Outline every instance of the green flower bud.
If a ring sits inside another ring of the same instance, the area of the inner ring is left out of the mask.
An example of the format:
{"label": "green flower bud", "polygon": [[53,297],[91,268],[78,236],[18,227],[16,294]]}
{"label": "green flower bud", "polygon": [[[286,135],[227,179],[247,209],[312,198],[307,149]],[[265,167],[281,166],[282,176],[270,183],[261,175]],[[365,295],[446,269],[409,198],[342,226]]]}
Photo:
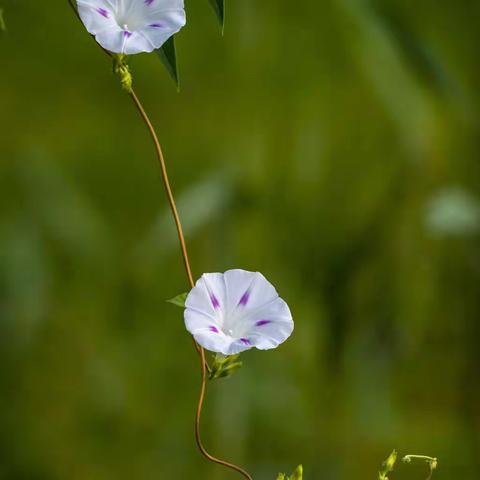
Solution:
{"label": "green flower bud", "polygon": [[393,471],[397,458],[397,454],[396,450],[393,450],[393,451],[389,456],[383,463],[383,469],[379,472],[378,479],[381,480],[388,480],[387,474]]}

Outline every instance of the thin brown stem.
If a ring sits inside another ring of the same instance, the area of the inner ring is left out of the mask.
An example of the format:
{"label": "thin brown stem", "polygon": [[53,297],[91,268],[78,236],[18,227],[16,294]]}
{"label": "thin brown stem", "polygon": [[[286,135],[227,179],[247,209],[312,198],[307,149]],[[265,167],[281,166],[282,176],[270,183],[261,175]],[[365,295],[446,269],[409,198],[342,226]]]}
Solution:
{"label": "thin brown stem", "polygon": [[[131,89],[129,95],[148,129],[154,144],[162,175],[162,179],[170,208],[176,227],[182,255],[184,265],[190,287],[193,288],[195,284],[189,260],[187,247],[179,214],[176,205],[169,179],[166,164],[161,146],[154,127],[138,97],[133,89]],[[201,436],[201,418],[205,396],[207,377],[207,371],[209,372],[210,368],[206,359],[204,349],[193,340],[193,344],[199,355],[201,364],[201,384],[195,419],[195,437],[197,445],[202,455],[209,461],[233,470],[239,473],[248,480],[253,480],[252,476],[242,468],[236,465],[212,456],[206,449],[203,444]],[[73,0],[67,0],[80,22],[81,19],[75,6]],[[104,49],[99,45],[103,52],[112,57],[111,53]]]}
{"label": "thin brown stem", "polygon": [[133,89],[129,94],[147,127],[151,135],[154,144],[162,174],[162,178],[171,212],[175,222],[182,255],[185,269],[191,289],[194,287],[194,281],[191,269],[185,240],[182,226],[169,180],[166,164],[160,144],[154,128],[139,99]]}
{"label": "thin brown stem", "polygon": [[200,352],[202,376],[201,386],[195,422],[195,436],[197,445],[202,455],[210,461],[231,469],[239,473],[248,480],[253,480],[253,478],[247,471],[236,465],[217,458],[208,453],[203,444],[201,437],[201,415],[205,396],[207,373],[205,362],[205,352],[202,347]]}
{"label": "thin brown stem", "polygon": [[[185,268],[190,285],[193,289],[194,284],[181,222],[178,213],[169,179],[165,161],[159,140],[155,130],[138,97],[132,89],[130,96],[146,125],[150,133],[154,143],[162,174],[162,178],[167,195],[168,200],[175,222],[182,253]],[[201,366],[201,385],[195,420],[195,435],[197,446],[204,457],[210,461],[234,470],[243,475],[247,480],[253,480],[249,474],[239,466],[217,458],[208,453],[202,442],[201,435],[201,417],[205,396],[208,365],[205,356],[205,351],[194,341],[197,350],[200,356]]]}
{"label": "thin brown stem", "polygon": [[[162,148],[155,130],[147,114],[133,88],[129,94],[148,129],[154,144],[158,160],[162,175],[162,178],[171,212],[176,226],[181,251],[185,270],[190,288],[193,288],[195,284],[189,261],[188,252],[181,222],[176,205],[169,179],[165,160],[163,154]],[[199,355],[201,354],[201,348],[194,340],[193,343],[196,350]],[[205,358],[206,369],[210,371],[210,368]]]}

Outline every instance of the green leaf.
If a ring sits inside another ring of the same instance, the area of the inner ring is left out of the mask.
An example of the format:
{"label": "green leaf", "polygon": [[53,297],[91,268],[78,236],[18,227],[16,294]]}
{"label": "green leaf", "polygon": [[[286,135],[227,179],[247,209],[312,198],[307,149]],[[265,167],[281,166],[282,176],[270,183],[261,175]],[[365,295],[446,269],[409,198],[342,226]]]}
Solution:
{"label": "green leaf", "polygon": [[218,18],[222,31],[222,35],[223,33],[225,21],[225,0],[209,0]]}
{"label": "green leaf", "polygon": [[156,52],[158,56],[164,65],[168,72],[171,77],[175,83],[178,90],[180,86],[177,63],[176,49],[174,36],[172,36],[163,44],[161,48],[157,49]]}
{"label": "green leaf", "polygon": [[183,308],[185,308],[185,304],[188,294],[189,293],[183,293],[169,300],[167,300],[167,302],[180,307]]}

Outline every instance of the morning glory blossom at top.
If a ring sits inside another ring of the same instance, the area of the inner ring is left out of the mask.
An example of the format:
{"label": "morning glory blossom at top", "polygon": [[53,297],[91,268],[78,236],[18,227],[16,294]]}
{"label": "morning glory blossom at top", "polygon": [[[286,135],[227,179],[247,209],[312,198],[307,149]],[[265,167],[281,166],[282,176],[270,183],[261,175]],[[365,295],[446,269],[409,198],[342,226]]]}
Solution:
{"label": "morning glory blossom at top", "polygon": [[184,317],[187,330],[193,335],[198,344],[210,351],[228,355],[236,354],[254,347],[261,350],[273,349],[286,340],[292,333],[294,326],[290,310],[285,301],[281,299],[275,289],[261,273],[241,270],[230,270],[224,273],[207,273],[200,278],[187,297]]}
{"label": "morning glory blossom at top", "polygon": [[145,52],[150,52],[161,47],[171,36],[179,31],[186,23],[184,4],[184,0],[77,0],[79,14],[88,32],[95,36],[98,43],[105,49],[113,53],[130,55]]}

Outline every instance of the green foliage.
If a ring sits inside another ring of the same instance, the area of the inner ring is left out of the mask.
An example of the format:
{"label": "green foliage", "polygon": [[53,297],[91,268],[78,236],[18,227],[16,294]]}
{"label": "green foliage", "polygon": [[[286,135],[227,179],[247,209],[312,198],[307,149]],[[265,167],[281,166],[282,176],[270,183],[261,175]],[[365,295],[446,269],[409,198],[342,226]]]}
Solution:
{"label": "green foliage", "polygon": [[380,480],[389,480],[389,479],[387,475],[394,470],[394,468],[397,458],[397,454],[396,450],[393,450],[393,451],[386,460],[382,463],[383,468],[382,469],[379,473],[378,478]]}
{"label": "green foliage", "polygon": [[[165,42],[163,46],[155,51],[155,52],[167,70],[167,71],[174,82],[178,91],[180,88],[180,83],[176,47],[175,36],[172,36]],[[225,6],[225,0],[209,0],[214,9],[221,26],[222,32],[223,33],[225,18],[224,20]]]}
{"label": "green foliage", "polygon": [[188,296],[188,291],[187,293],[183,293],[178,295],[171,299],[167,300],[167,302],[180,307],[183,308],[185,308],[185,303]]}
{"label": "green foliage", "polygon": [[160,48],[154,51],[158,56],[178,89],[180,88],[178,68],[176,51],[175,36],[171,36]]}
{"label": "green foliage", "polygon": [[303,478],[303,466],[301,465],[300,464],[290,476],[285,475],[287,474],[279,473],[277,479],[278,480],[302,480]]}
{"label": "green foliage", "polygon": [[[165,67],[170,76],[174,82],[178,91],[180,88],[180,83],[176,47],[175,36],[172,36],[165,42],[163,46],[155,51],[155,52]],[[209,0],[215,11],[223,32],[224,22],[225,0]]]}
{"label": "green foliage", "polygon": [[225,0],[209,0],[217,16],[223,34],[223,32],[225,21]]}
{"label": "green foliage", "polygon": [[[414,460],[420,460],[428,463],[429,467],[429,475],[426,480],[431,480],[434,470],[438,467],[438,462],[437,458],[423,455],[407,455],[402,458],[402,462],[409,464]],[[394,471],[394,469],[397,459],[397,453],[395,449],[386,460],[382,464],[383,467],[378,476],[378,480],[389,480],[388,474]]]}
{"label": "green foliage", "polygon": [[240,354],[233,355],[229,356],[225,356],[218,354],[214,356],[214,360],[211,366],[211,371],[209,376],[210,380],[215,380],[217,379],[229,377],[242,367],[243,362],[237,360],[240,358]]}

